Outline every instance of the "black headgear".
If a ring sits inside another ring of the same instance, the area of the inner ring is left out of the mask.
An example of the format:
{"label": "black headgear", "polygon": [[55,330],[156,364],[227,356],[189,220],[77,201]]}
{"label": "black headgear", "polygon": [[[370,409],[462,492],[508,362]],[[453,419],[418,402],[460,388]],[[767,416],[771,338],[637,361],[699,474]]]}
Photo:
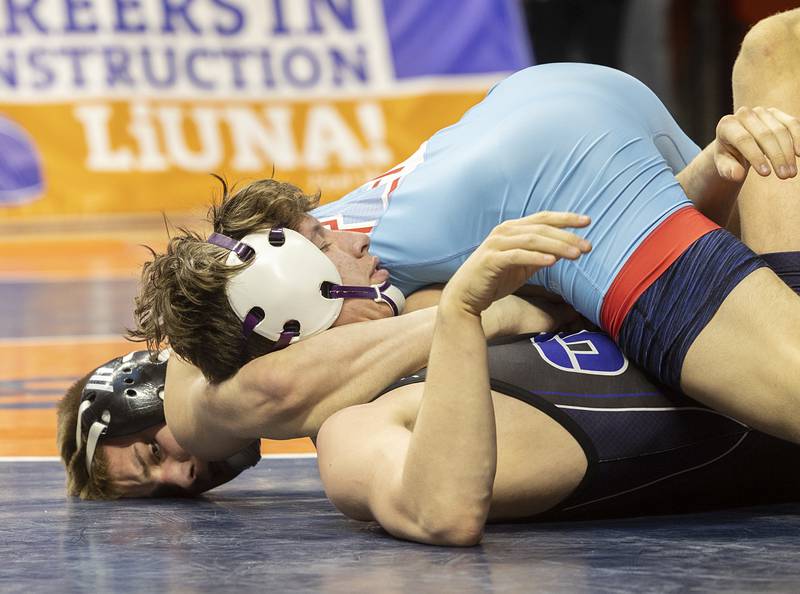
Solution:
{"label": "black headgear", "polygon": [[[82,391],[76,428],[76,445],[79,450],[85,438],[86,444],[86,466],[89,473],[98,442],[102,438],[115,438],[137,433],[151,427],[165,422],[164,405],[163,401],[168,352],[164,352],[155,360],[148,351],[136,351],[112,360],[99,367],[93,372]],[[231,478],[247,468],[255,465],[260,459],[259,439],[225,461],[233,472]]]}

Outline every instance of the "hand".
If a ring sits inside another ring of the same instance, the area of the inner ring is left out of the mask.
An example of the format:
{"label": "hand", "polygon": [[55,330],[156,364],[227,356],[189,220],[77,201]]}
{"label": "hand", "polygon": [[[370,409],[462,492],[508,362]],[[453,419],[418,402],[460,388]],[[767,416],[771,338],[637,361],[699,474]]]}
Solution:
{"label": "hand", "polygon": [[574,260],[591,250],[591,244],[586,240],[562,228],[569,227],[586,227],[590,221],[588,216],[565,212],[540,212],[521,219],[507,221],[498,225],[475,251],[461,266],[445,287],[440,307],[448,302],[473,315],[478,315],[493,302],[510,294],[518,288],[539,269],[551,266],[560,258]]}
{"label": "hand", "polygon": [[735,114],[724,116],[717,125],[716,132],[714,158],[717,171],[722,178],[736,182],[744,182],[751,164],[760,175],[767,177],[773,170],[780,179],[787,179],[797,176],[796,156],[800,156],[800,121],[794,117],[774,108],[754,107],[740,107]]}

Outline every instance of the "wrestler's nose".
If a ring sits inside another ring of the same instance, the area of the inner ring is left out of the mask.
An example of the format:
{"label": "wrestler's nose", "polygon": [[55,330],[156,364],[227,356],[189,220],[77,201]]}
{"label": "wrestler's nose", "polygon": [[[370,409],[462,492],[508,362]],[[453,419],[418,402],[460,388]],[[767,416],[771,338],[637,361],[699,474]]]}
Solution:
{"label": "wrestler's nose", "polygon": [[174,461],[170,466],[168,479],[175,484],[183,488],[190,488],[196,479],[198,470],[196,461],[193,457],[183,461]]}
{"label": "wrestler's nose", "polygon": [[349,251],[356,256],[362,256],[367,255],[370,244],[370,238],[366,233],[354,232],[342,232]]}

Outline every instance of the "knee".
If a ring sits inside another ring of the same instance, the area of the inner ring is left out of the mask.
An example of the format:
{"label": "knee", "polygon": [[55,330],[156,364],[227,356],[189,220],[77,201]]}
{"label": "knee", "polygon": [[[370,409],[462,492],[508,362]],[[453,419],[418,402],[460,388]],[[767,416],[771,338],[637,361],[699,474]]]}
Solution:
{"label": "knee", "polygon": [[743,62],[761,67],[769,65],[788,53],[797,53],[798,42],[800,42],[800,8],[767,17],[755,24],[744,37],[737,62]]}

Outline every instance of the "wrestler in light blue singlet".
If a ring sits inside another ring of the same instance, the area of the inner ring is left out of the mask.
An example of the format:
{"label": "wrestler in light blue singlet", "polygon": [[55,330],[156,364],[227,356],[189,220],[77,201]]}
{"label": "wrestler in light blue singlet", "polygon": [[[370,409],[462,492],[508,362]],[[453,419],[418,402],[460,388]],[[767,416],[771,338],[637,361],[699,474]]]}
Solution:
{"label": "wrestler in light blue singlet", "polygon": [[535,274],[530,281],[561,295],[584,315],[598,325],[603,298],[620,269],[646,236],[666,217],[690,203],[674,177],[700,150],[680,129],[661,102],[646,86],[628,75],[605,67],[581,64],[548,64],[525,69],[499,83],[455,124],[434,134],[414,155],[388,174],[313,212],[322,222],[335,220],[338,227],[372,226],[370,251],[390,270],[393,282],[407,294],[428,284],[445,282],[498,223],[542,211],[571,211],[591,216],[593,224],[577,233],[591,241],[595,249],[575,262],[560,262]]}

